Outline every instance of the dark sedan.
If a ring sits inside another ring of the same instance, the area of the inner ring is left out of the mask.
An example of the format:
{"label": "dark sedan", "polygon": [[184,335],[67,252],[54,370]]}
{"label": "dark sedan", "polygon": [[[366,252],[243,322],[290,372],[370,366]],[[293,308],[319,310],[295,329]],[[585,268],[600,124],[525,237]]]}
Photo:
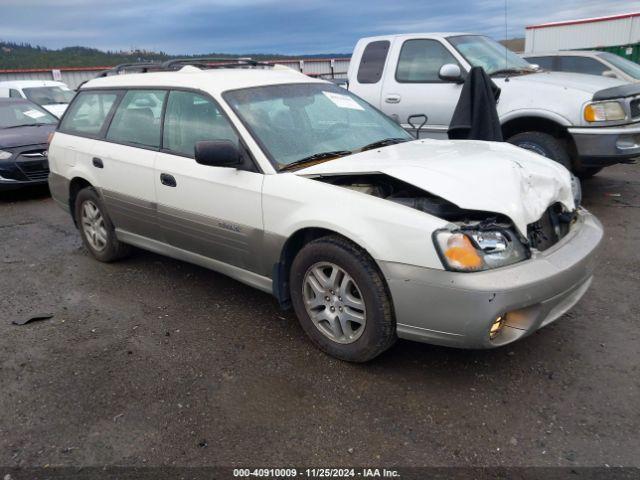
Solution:
{"label": "dark sedan", "polygon": [[0,99],[0,191],[10,190],[24,186],[46,184],[49,171],[47,153],[47,136],[55,130],[58,119],[42,108],[29,101],[20,99]]}

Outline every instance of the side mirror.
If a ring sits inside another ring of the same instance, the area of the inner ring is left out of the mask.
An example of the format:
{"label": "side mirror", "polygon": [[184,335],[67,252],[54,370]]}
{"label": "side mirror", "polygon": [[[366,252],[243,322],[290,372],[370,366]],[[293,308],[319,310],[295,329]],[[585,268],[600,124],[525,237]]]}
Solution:
{"label": "side mirror", "polygon": [[540,65],[539,64],[531,63],[530,66],[534,69],[532,70],[538,71],[542,69]]}
{"label": "side mirror", "polygon": [[602,72],[602,76],[610,78],[617,79],[618,77],[616,73],[611,70],[607,70]]}
{"label": "side mirror", "polygon": [[464,82],[461,70],[459,65],[455,64],[445,64],[440,68],[439,73],[439,78],[442,80],[447,82],[462,83]]}
{"label": "side mirror", "polygon": [[221,167],[227,167],[234,168],[239,167],[242,163],[241,155],[236,145],[229,140],[217,140],[215,141],[201,141],[196,143],[195,148],[195,158],[196,162],[203,165]]}

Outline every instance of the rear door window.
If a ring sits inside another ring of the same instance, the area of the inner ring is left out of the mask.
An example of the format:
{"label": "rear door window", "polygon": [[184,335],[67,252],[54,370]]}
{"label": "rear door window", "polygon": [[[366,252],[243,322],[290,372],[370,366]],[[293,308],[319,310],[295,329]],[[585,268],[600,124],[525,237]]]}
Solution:
{"label": "rear door window", "polygon": [[200,141],[217,140],[229,140],[238,146],[239,142],[238,137],[226,116],[220,110],[213,100],[197,93],[185,91],[171,91],[167,103],[164,124],[163,149],[184,156],[194,157],[195,144]]}
{"label": "rear door window", "polygon": [[527,62],[537,65],[543,69],[553,71],[554,67],[553,63],[554,57],[552,56],[542,56],[538,57],[526,57]]}
{"label": "rear door window", "polygon": [[561,56],[557,58],[559,62],[558,71],[580,73],[596,75],[602,75],[603,72],[608,69],[605,65],[594,59],[586,57]]}
{"label": "rear door window", "polygon": [[111,91],[107,92],[86,91],[80,92],[70,106],[63,119],[59,130],[65,133],[77,134],[84,136],[97,136],[101,133],[106,121],[114,106],[118,97],[118,92]]}
{"label": "rear door window", "polygon": [[386,41],[375,41],[370,43],[365,47],[358,70],[357,79],[358,82],[364,84],[374,84],[380,81],[383,73],[388,51],[390,46],[390,42],[385,40]]}
{"label": "rear door window", "polygon": [[396,80],[400,83],[440,83],[439,72],[441,67],[446,64],[459,64],[453,56],[438,40],[422,39],[406,40],[402,47],[399,58],[396,73]]}
{"label": "rear door window", "polygon": [[160,147],[162,108],[167,91],[162,90],[131,90],[125,94],[116,111],[107,134],[107,140],[119,143],[156,148]]}

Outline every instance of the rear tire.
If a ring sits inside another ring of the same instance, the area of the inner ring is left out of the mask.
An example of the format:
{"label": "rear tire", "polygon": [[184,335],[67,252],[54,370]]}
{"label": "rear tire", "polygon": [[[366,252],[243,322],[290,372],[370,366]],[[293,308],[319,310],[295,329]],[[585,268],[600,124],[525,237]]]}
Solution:
{"label": "rear tire", "polygon": [[131,247],[119,241],[116,236],[114,227],[108,215],[100,197],[93,187],[86,187],[77,194],[75,201],[75,218],[85,247],[93,257],[102,262],[111,262],[122,258],[130,253]]}
{"label": "rear tire", "polygon": [[336,235],[319,238],[305,245],[294,259],[290,273],[290,290],[293,306],[303,329],[315,344],[324,352],[339,359],[352,362],[365,362],[374,358],[389,348],[396,340],[396,326],[390,297],[384,279],[371,257],[364,251],[348,240]]}
{"label": "rear tire", "polygon": [[571,159],[562,141],[547,133],[532,131],[528,131],[517,134],[509,138],[508,142],[519,147],[532,151],[560,163],[571,172]]}

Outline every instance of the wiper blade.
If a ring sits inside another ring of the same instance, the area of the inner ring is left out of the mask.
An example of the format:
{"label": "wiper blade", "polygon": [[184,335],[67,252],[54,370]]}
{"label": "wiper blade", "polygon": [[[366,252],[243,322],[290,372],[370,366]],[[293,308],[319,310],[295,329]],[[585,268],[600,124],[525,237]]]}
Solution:
{"label": "wiper blade", "polygon": [[395,144],[402,143],[408,141],[408,139],[396,137],[397,138],[389,138],[370,143],[366,145],[359,149],[359,151],[364,151],[377,148]]}
{"label": "wiper blade", "polygon": [[7,129],[16,128],[32,126],[38,126],[47,125],[44,123],[32,123],[30,124],[24,124],[14,125],[6,127],[3,128]]}
{"label": "wiper blade", "polygon": [[520,73],[531,72],[531,73],[535,71],[536,70],[524,68],[502,68],[504,69],[499,69],[494,71],[489,74],[489,76],[492,76],[498,74]]}
{"label": "wiper blade", "polygon": [[303,165],[307,163],[326,159],[337,158],[342,156],[351,154],[352,152],[348,150],[335,150],[337,151],[332,151],[316,153],[311,155],[295,161],[286,165],[279,170],[284,171],[294,169]]}

